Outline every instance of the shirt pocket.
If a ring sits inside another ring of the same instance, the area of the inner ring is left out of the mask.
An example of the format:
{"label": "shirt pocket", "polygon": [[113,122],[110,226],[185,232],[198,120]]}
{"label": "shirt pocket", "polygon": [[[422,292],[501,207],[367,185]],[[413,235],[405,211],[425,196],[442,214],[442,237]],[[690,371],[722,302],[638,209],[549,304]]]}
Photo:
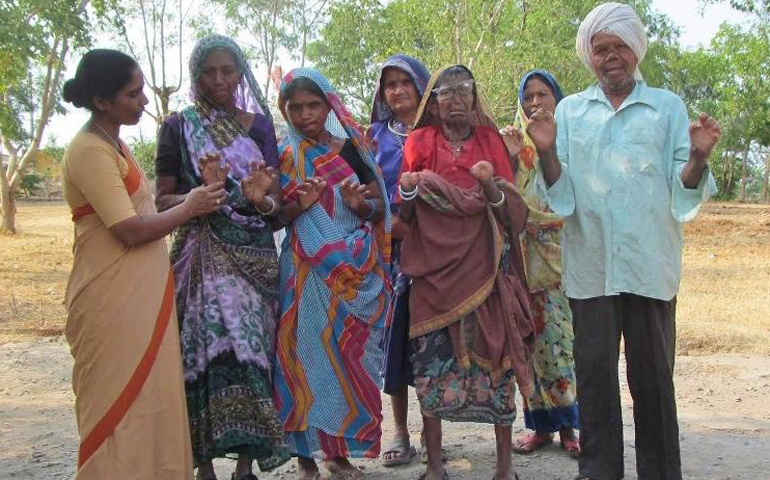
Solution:
{"label": "shirt pocket", "polygon": [[628,168],[635,173],[646,176],[666,176],[664,165],[665,159],[666,133],[664,129],[653,124],[649,125],[632,125],[625,129],[622,134],[628,161]]}

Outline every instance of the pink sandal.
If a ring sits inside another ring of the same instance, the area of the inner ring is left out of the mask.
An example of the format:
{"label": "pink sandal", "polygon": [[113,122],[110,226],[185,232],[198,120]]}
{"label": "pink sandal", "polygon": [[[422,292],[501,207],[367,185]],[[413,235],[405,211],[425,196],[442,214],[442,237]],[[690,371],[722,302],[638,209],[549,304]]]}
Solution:
{"label": "pink sandal", "polygon": [[580,454],[580,447],[578,438],[574,434],[570,435],[565,435],[560,432],[560,442],[561,446],[567,453],[569,455],[574,458],[579,458]]}
{"label": "pink sandal", "polygon": [[553,438],[552,434],[544,434],[532,433],[526,435],[515,442],[512,448],[514,452],[521,454],[529,454],[550,444],[553,442]]}

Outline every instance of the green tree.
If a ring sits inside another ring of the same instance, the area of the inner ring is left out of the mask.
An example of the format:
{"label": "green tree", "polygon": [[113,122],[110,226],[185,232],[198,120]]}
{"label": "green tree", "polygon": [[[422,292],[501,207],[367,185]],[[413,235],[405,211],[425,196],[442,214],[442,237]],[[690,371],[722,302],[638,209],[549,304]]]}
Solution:
{"label": "green tree", "polygon": [[247,33],[250,41],[246,44],[245,53],[250,56],[254,57],[268,70],[262,92],[269,98],[272,79],[271,75],[280,51],[289,51],[297,45],[297,37],[294,31],[294,14],[296,10],[296,0],[253,0],[245,2],[237,0],[215,0],[216,4],[224,8],[224,13],[231,31]]}
{"label": "green tree", "polygon": [[[523,73],[532,68],[545,68],[553,72],[568,93],[585,88],[594,78],[583,66],[575,53],[575,39],[580,20],[600,2],[595,0],[514,1],[492,0],[394,0],[386,4],[373,0],[342,0],[330,6],[327,25],[321,30],[320,38],[309,47],[308,55],[345,97],[356,114],[365,118],[370,106],[378,63],[393,53],[406,53],[425,61],[430,70],[454,63],[463,63],[471,67],[498,120],[511,121],[515,111],[517,82]],[[675,49],[678,33],[667,18],[652,11],[649,0],[630,1],[647,24],[652,40],[649,56],[642,65],[643,73],[657,82],[668,74],[662,64]]]}
{"label": "green tree", "polygon": [[725,114],[728,129],[735,129],[731,133],[741,149],[741,179],[739,200],[744,201],[748,198],[747,188],[753,175],[761,175],[762,163],[758,151],[752,151],[752,145],[770,147],[770,125],[767,121],[770,116],[770,36],[760,29],[744,29],[740,27],[723,24],[712,43],[711,47],[715,55],[729,67],[730,82],[723,87],[719,107]]}
{"label": "green tree", "polygon": [[[768,75],[767,63],[768,55],[767,45],[770,45],[770,1],[766,0],[701,0],[702,5],[721,3],[727,3],[735,9],[750,14],[750,24],[746,33],[752,37],[752,46],[747,49],[754,52],[753,61],[757,62],[757,69],[753,72],[767,81]],[[761,199],[765,202],[770,201],[770,141],[766,119],[766,107],[756,118],[760,118],[759,122],[755,121],[750,129],[752,136],[756,136],[757,141],[763,148],[764,152],[757,154],[764,157],[763,173],[761,175]],[[746,196],[746,181],[742,181],[742,198]],[[765,91],[759,94],[765,94],[763,107],[767,106],[767,95]],[[744,165],[743,172],[749,173],[749,167]],[[762,114],[765,114],[764,119],[760,119]],[[742,163],[746,165],[748,159]]]}
{"label": "green tree", "polygon": [[142,168],[149,179],[152,180],[155,178],[155,167],[156,145],[156,140],[145,140],[141,139],[133,142],[130,147],[136,161]]}
{"label": "green tree", "polygon": [[88,18],[85,8],[89,0],[8,0],[0,3],[0,67],[0,138],[4,152],[8,156],[7,165],[0,167],[0,203],[3,215],[0,232],[15,233],[15,192],[26,166],[38,150],[47,124],[59,105],[61,80],[65,61],[71,49],[88,44],[87,28]]}
{"label": "green tree", "polygon": [[184,9],[185,2],[181,0],[108,0],[97,12],[100,22],[119,40],[142,67],[148,87],[152,93],[153,112],[146,112],[156,121],[157,129],[172,111],[171,99],[180,89],[184,72],[183,49],[185,30],[185,23],[189,10]]}

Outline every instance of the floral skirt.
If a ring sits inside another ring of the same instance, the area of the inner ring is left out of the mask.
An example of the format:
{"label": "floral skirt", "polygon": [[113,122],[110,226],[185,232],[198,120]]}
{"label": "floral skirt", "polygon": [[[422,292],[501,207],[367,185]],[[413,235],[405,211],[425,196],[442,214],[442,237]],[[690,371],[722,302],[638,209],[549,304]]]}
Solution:
{"label": "floral skirt", "polygon": [[572,316],[568,301],[563,292],[557,287],[532,294],[532,309],[537,328],[540,332],[535,341],[535,348],[532,358],[534,374],[534,394],[525,400],[524,407],[525,424],[527,428],[540,432],[555,432],[565,428],[579,428],[576,398],[576,382],[573,352],[574,335],[572,325]]}
{"label": "floral skirt", "polygon": [[[449,421],[483,423],[505,426],[511,425],[516,417],[515,391],[516,387],[513,371],[509,369],[497,385],[493,385],[491,375],[472,360],[469,368],[462,368],[456,360],[448,326],[411,340],[411,361],[414,367],[415,387],[423,415]],[[469,347],[473,345],[477,329],[476,316],[472,313],[460,320],[463,336]]]}

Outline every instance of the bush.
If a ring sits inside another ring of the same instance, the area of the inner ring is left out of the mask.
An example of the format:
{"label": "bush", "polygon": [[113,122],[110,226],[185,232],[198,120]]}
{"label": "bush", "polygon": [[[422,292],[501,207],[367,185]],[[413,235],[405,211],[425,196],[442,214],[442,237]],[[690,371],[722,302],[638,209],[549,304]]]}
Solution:
{"label": "bush", "polygon": [[17,189],[18,192],[23,192],[26,197],[33,193],[42,188],[45,181],[44,176],[36,172],[32,171],[23,175],[21,179],[20,183]]}
{"label": "bush", "polygon": [[150,141],[144,140],[138,140],[131,145],[130,147],[137,162],[145,172],[149,180],[153,180],[155,177],[155,166],[156,144],[154,140]]}

